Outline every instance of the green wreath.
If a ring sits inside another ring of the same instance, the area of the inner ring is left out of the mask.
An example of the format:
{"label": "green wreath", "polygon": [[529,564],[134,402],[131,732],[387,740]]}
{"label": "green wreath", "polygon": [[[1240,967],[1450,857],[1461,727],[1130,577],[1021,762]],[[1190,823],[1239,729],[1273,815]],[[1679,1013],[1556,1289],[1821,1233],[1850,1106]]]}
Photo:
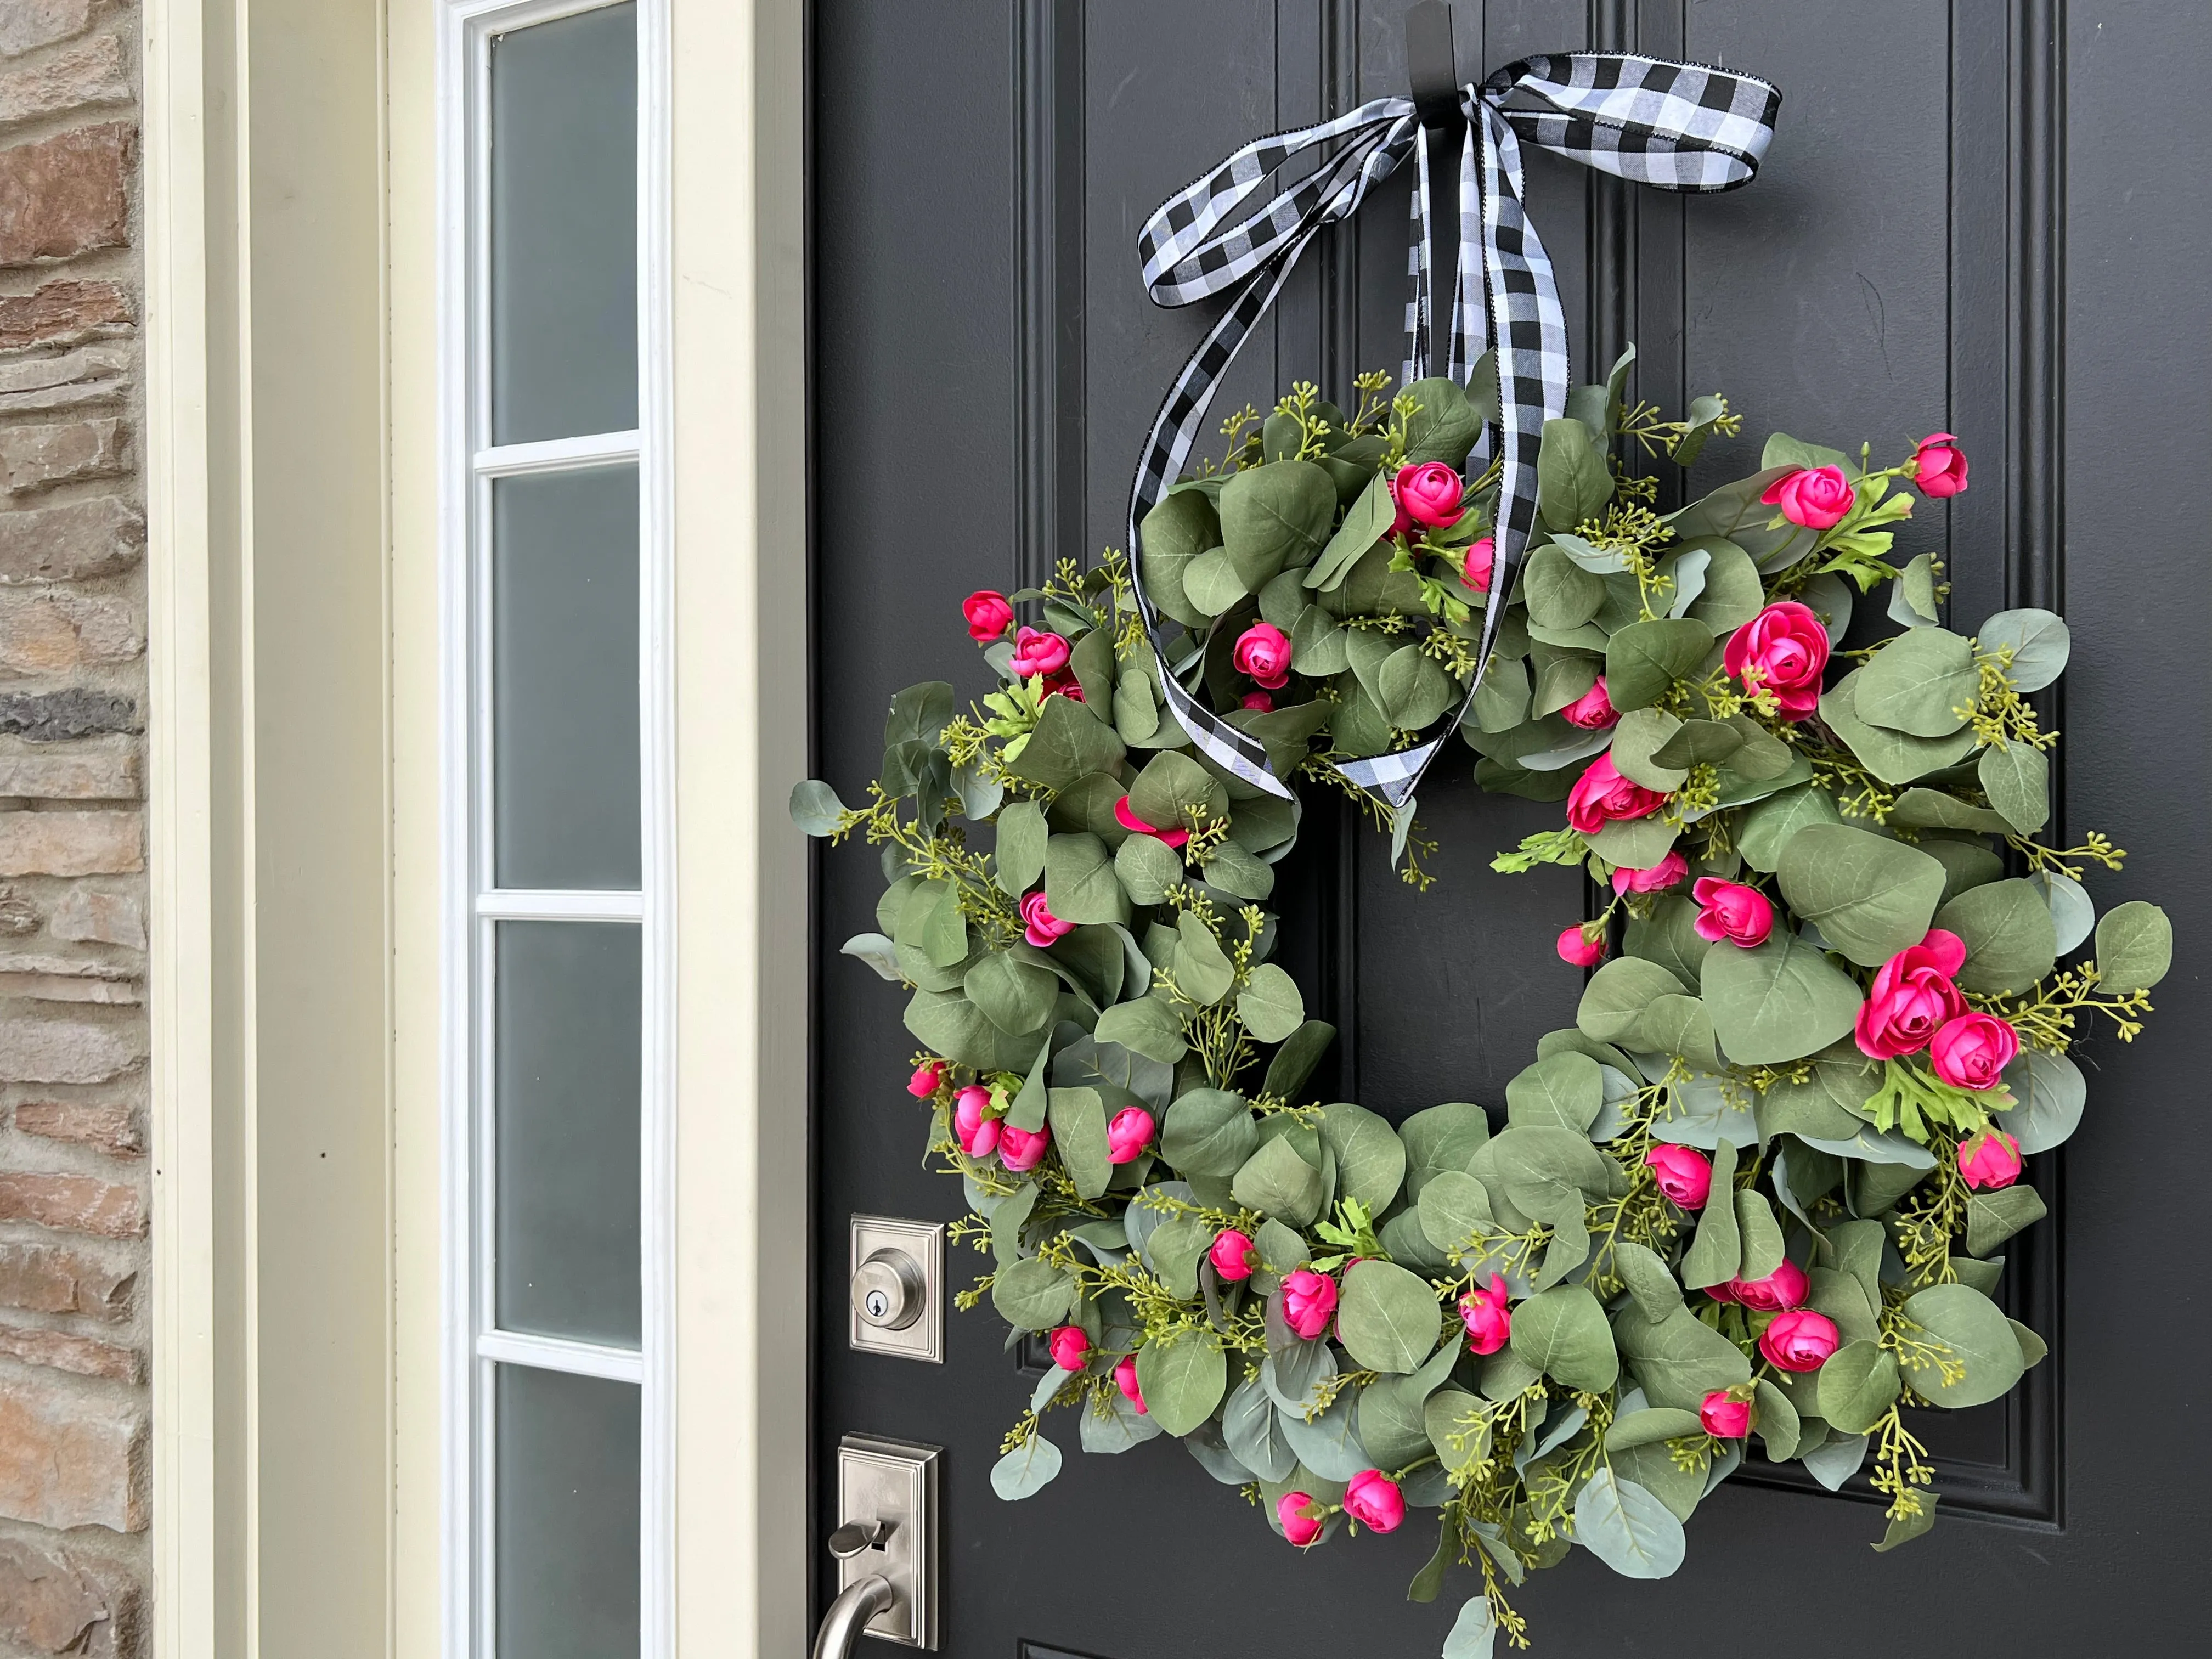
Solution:
{"label": "green wreath", "polygon": [[[1435,1512],[1440,1540],[1408,1595],[1433,1600],[1455,1562],[1481,1573],[1444,1651],[1464,1659],[1527,1638],[1505,1592],[1578,1544],[1631,1577],[1671,1574],[1695,1505],[1759,1447],[1837,1488],[1870,1460],[1893,1548],[1933,1523],[1932,1470],[1905,1411],[1980,1405],[2009,1391],[2045,1346],[1994,1303],[2004,1241],[2045,1213],[2021,1167],[2077,1127],[2087,1085],[2069,1054],[2084,1018],[2130,1041],[2172,953],[2167,917],[2141,901],[2097,915],[2080,876],[2123,856],[2104,836],[2046,847],[2050,747],[2031,702],[2066,665],[2069,630],[2048,611],[2007,611],[1966,636],[1941,626],[1942,566],[1891,561],[1892,525],[1967,487],[1967,460],[1944,433],[1887,468],[1777,434],[1753,473],[1668,515],[1618,455],[1689,460],[1741,423],[1717,397],[1674,422],[1621,398],[1626,359],[1543,430],[1538,529],[1462,730],[1483,787],[1565,804],[1565,823],[1492,860],[1498,870],[1583,865],[1604,902],[1558,946],[1590,975],[1571,1027],[1548,1034],[1494,1113],[1452,1102],[1394,1123],[1353,1103],[1310,1102],[1304,1085],[1333,1036],[1279,964],[1267,900],[1301,812],[1197,756],[1170,714],[1121,554],[1015,595],[971,594],[964,617],[1000,685],[964,714],[948,683],[914,685],[891,700],[882,773],[857,809],[815,781],[793,791],[793,817],[808,834],[881,844],[889,890],[848,953],[904,987],[931,1150],[963,1184],[970,1213],[952,1229],[990,1259],[973,1291],[1053,1355],[992,1476],[1001,1498],[1024,1498],[1060,1471],[1047,1414],[1072,1410],[1084,1450],[1117,1454],[1165,1431],[1298,1547]],[[1146,592],[1185,633],[1166,672],[1265,746],[1274,775],[1349,788],[1333,763],[1401,748],[1464,700],[1490,589],[1497,471],[1462,477],[1486,408],[1455,382],[1366,376],[1350,417],[1308,386],[1226,422],[1227,456],[1176,485],[1140,527]],[[1435,848],[1403,811],[1360,794],[1412,884]],[[1899,632],[1866,650],[1841,647],[1855,611],[1879,592]]]}

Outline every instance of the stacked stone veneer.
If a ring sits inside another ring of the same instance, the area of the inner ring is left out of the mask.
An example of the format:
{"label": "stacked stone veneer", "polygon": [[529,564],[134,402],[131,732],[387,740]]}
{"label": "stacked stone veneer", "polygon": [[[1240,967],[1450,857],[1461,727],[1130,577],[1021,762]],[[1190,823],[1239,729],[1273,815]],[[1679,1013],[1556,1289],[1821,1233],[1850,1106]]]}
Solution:
{"label": "stacked stone veneer", "polygon": [[143,1653],[149,1583],[147,1024],[143,739],[145,695],[136,80],[138,12],[126,0],[0,0],[0,1656]]}

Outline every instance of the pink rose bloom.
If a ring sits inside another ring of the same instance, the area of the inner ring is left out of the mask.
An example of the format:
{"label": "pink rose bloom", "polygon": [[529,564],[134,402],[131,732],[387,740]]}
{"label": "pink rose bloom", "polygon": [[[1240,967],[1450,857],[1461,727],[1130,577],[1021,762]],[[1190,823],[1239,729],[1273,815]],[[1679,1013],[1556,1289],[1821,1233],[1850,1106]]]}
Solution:
{"label": "pink rose bloom", "polygon": [[1777,1312],[1803,1306],[1809,1291],[1809,1279],[1803,1267],[1786,1258],[1774,1272],[1758,1280],[1733,1279],[1729,1282],[1729,1299],[1759,1311]]}
{"label": "pink rose bloom", "polygon": [[1460,1297],[1458,1305],[1461,1320],[1468,1333],[1469,1350],[1478,1355],[1487,1356],[1504,1347],[1510,1340],[1511,1322],[1508,1286],[1501,1275],[1492,1273],[1489,1285],[1471,1290]]}
{"label": "pink rose bloom", "polygon": [[1830,465],[1811,469],[1796,469],[1769,486],[1761,497],[1763,504],[1778,507],[1784,517],[1795,525],[1818,531],[1831,528],[1844,519],[1855,503],[1854,488],[1839,466]]}
{"label": "pink rose bloom", "polygon": [[1024,937],[1027,943],[1036,948],[1048,948],[1058,939],[1073,930],[1076,924],[1061,921],[1050,911],[1045,893],[1041,890],[1026,895],[1020,903],[1019,913],[1024,924]]}
{"label": "pink rose bloom", "polygon": [[1016,649],[1010,665],[1012,672],[1020,678],[1056,674],[1067,665],[1071,653],[1071,643],[1060,635],[1024,626],[1018,631]]}
{"label": "pink rose bloom", "polygon": [[1131,808],[1129,797],[1124,794],[1117,802],[1114,810],[1116,821],[1125,829],[1133,833],[1153,836],[1171,848],[1180,848],[1188,839],[1189,830],[1181,826],[1164,830],[1154,827],[1139,817]]}
{"label": "pink rose bloom", "polygon": [[1433,528],[1449,527],[1457,523],[1463,514],[1463,484],[1458,474],[1449,465],[1440,461],[1401,467],[1391,486],[1399,520],[1393,529],[1402,530],[1413,523]]}
{"label": "pink rose bloom", "polygon": [[1669,851],[1656,866],[1640,870],[1616,869],[1612,878],[1612,884],[1616,895],[1626,893],[1646,894],[1664,890],[1679,883],[1687,873],[1686,860],[1679,851]]}
{"label": "pink rose bloom", "polygon": [[991,1103],[988,1091],[974,1085],[961,1090],[957,1096],[954,1117],[955,1137],[964,1154],[973,1158],[982,1159],[998,1149],[1000,1135],[1000,1121],[986,1115]]}
{"label": "pink rose bloom", "polygon": [[1091,1344],[1086,1332],[1074,1325],[1064,1325],[1053,1332],[1048,1343],[1054,1364],[1060,1370],[1072,1372],[1085,1369]]}
{"label": "pink rose bloom", "polygon": [[972,593],[963,602],[962,609],[971,638],[980,642],[1000,639],[1014,619],[1013,610],[1005,594],[991,590],[980,590]]}
{"label": "pink rose bloom", "polygon": [[1958,1165],[1966,1185],[1973,1189],[1997,1189],[2010,1186],[2021,1174],[2022,1162],[2016,1139],[2001,1130],[1986,1130],[1960,1145],[1957,1155]]}
{"label": "pink rose bloom", "polygon": [[1343,1507],[1349,1516],[1379,1534],[1392,1532],[1404,1521],[1405,1504],[1398,1484],[1378,1471],[1370,1468],[1354,1475],[1349,1484]]}
{"label": "pink rose bloom", "polygon": [[1050,1143],[1049,1127],[1042,1127],[1034,1132],[1022,1130],[1001,1120],[998,1124],[1000,1156],[1004,1167],[1011,1172],[1024,1172],[1036,1167],[1042,1160]]}
{"label": "pink rose bloom", "polygon": [[1757,686],[1776,696],[1783,718],[1795,722],[1818,711],[1821,678],[1830,655],[1830,644],[1826,628],[1810,608],[1795,600],[1773,603],[1733,634],[1723,653],[1724,671],[1753,689],[1749,670],[1757,669]]}
{"label": "pink rose bloom", "polygon": [[933,1095],[942,1082],[944,1069],[942,1062],[933,1060],[919,1067],[914,1072],[907,1086],[908,1094],[918,1099],[926,1099]]}
{"label": "pink rose bloom", "polygon": [[1493,537],[1483,537],[1469,546],[1463,558],[1462,573],[1464,583],[1470,590],[1485,594],[1490,592],[1494,574],[1495,555],[1495,541]]}
{"label": "pink rose bloom", "polygon": [[1240,700],[1240,707],[1246,710],[1257,713],[1272,713],[1274,708],[1273,697],[1266,691],[1255,690],[1243,695]]}
{"label": "pink rose bloom", "polygon": [[1572,965],[1585,968],[1594,966],[1604,958],[1607,948],[1602,936],[1592,939],[1586,934],[1583,926],[1578,925],[1562,931],[1556,942],[1556,951],[1562,960]]}
{"label": "pink rose bloom", "polygon": [[1601,754],[1577,780],[1566,799],[1566,816],[1571,827],[1585,835],[1595,834],[1608,821],[1634,819],[1650,815],[1665,803],[1666,795],[1636,784],[1619,773],[1609,754]]}
{"label": "pink rose bloom", "polygon": [[1956,447],[1953,434],[1935,432],[1921,441],[1913,457],[1914,481],[1923,495],[1942,500],[1964,492],[1968,487],[1968,460]]}
{"label": "pink rose bloom", "polygon": [[1737,1439],[1747,1436],[1753,1425],[1749,1401],[1733,1399],[1723,1390],[1715,1390],[1705,1395],[1699,1407],[1699,1420],[1707,1433],[1717,1438]]}
{"label": "pink rose bloom", "polygon": [[1759,1337],[1758,1346],[1763,1356],[1779,1369],[1799,1373],[1818,1370],[1840,1346],[1838,1328],[1828,1316],[1807,1308],[1779,1313]]}
{"label": "pink rose bloom", "polygon": [[1334,1279],[1310,1269],[1299,1269],[1286,1276],[1283,1282],[1284,1313],[1286,1324],[1302,1339],[1311,1341],[1325,1332],[1338,1304],[1338,1290]]}
{"label": "pink rose bloom", "polygon": [[1599,675],[1589,690],[1559,711],[1569,724],[1584,730],[1601,730],[1616,724],[1620,717],[1610,702],[1604,676]]}
{"label": "pink rose bloom", "polygon": [[1139,1414],[1149,1414],[1139,1384],[1136,1358],[1133,1354],[1120,1360],[1114,1369],[1113,1376],[1118,1389],[1132,1404]]}
{"label": "pink rose bloom", "polygon": [[1269,690],[1279,689],[1287,683],[1292,652],[1289,638],[1273,625],[1262,622],[1253,624],[1239,638],[1231,654],[1235,667]]}
{"label": "pink rose bloom", "polygon": [[2008,1021],[1985,1013],[1969,1012],[1948,1021],[1936,1031],[1928,1049],[1936,1074],[1945,1083],[1962,1090],[1984,1091],[1999,1086],[2003,1071],[2020,1052],[2017,1033]]}
{"label": "pink rose bloom", "polygon": [[1218,1232],[1209,1249],[1209,1258],[1219,1278],[1227,1282],[1241,1282],[1249,1279],[1256,1261],[1256,1249],[1250,1237],[1237,1229],[1224,1229]]}
{"label": "pink rose bloom", "polygon": [[1867,1000],[1856,1016],[1855,1036],[1859,1048],[1873,1059],[1886,1060],[1909,1055],[1923,1048],[1943,1024],[1966,1013],[1965,1001],[1952,980],[1965,961],[1966,947],[1957,934],[1932,928],[1920,944],[1899,952],[1877,971]]}
{"label": "pink rose bloom", "polygon": [[1698,937],[1714,942],[1726,939],[1741,947],[1749,948],[1765,942],[1771,933],[1774,920],[1774,907],[1767,897],[1752,886],[1714,878],[1702,878],[1693,884],[1693,895],[1701,909],[1692,926]]}
{"label": "pink rose bloom", "polygon": [[1117,1112],[1109,1123],[1107,1130],[1110,1164],[1117,1165],[1130,1163],[1141,1155],[1152,1139],[1156,1125],[1152,1114],[1142,1108],[1130,1107]]}
{"label": "pink rose bloom", "polygon": [[1712,1173],[1711,1161],[1697,1149],[1671,1143],[1660,1143],[1650,1148],[1644,1162],[1654,1170],[1656,1183],[1666,1197],[1685,1211],[1702,1210],[1711,1196]]}
{"label": "pink rose bloom", "polygon": [[1307,1510],[1316,1507],[1311,1496],[1301,1491],[1284,1493],[1276,1502],[1277,1515],[1287,1541],[1301,1548],[1312,1544],[1324,1530],[1322,1519],[1306,1514]]}

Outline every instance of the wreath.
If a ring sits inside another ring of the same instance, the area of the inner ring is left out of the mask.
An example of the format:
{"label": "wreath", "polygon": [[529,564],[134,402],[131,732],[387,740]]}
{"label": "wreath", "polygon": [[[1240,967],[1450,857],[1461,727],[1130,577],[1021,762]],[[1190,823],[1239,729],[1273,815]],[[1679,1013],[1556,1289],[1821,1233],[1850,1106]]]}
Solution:
{"label": "wreath", "polygon": [[[1209,391],[1309,234],[1425,139],[1407,100],[1384,100],[1306,132],[1259,141],[1166,205],[1146,228],[1147,281],[1179,301],[1249,277],[1162,407],[1138,474],[1131,547],[1012,595],[978,591],[961,608],[997,686],[963,712],[949,682],[912,685],[890,700],[882,769],[857,807],[812,780],[793,790],[793,817],[809,834],[879,846],[888,889],[849,954],[902,987],[931,1155],[962,1183],[969,1212],[950,1230],[989,1260],[970,1291],[1051,1356],[991,1475],[1000,1497],[1026,1498],[1061,1470],[1051,1413],[1071,1413],[1084,1450],[1115,1455],[1166,1433],[1297,1548],[1435,1514],[1439,1541],[1407,1594],[1433,1601],[1455,1563],[1481,1574],[1443,1649],[1453,1659],[1528,1642],[1507,1591],[1578,1545],[1635,1578],[1674,1572],[1695,1506],[1757,1450],[1837,1489],[1870,1463],[1892,1549],[1933,1524],[1933,1471],[1909,1413],[2000,1398],[2046,1350],[1996,1302],[2007,1240],[2046,1212],[2022,1167],[2079,1125],[2087,1088],[2069,1050],[2093,1029],[2132,1041],[2172,955],[2166,915],[2138,900],[2098,915],[2081,878],[2124,856],[2104,836],[2048,845],[2050,732],[2032,702],[2066,666],[2069,630],[2051,611],[2014,609],[1952,632],[1937,560],[1893,556],[1893,526],[1968,487],[1966,454],[1937,432],[1888,465],[1775,434],[1750,475],[1667,513],[1645,463],[1685,466],[1742,425],[1723,398],[1698,398],[1680,420],[1626,395],[1632,349],[1601,384],[1566,389],[1563,355],[1491,319],[1506,349],[1472,358],[1455,302],[1451,375],[1426,379],[1426,198],[1422,195],[1407,371],[1359,376],[1349,415],[1309,384],[1224,422],[1225,453],[1187,465]],[[1458,1101],[1390,1120],[1306,1088],[1334,1032],[1274,960],[1279,924],[1264,908],[1316,786],[1361,802],[1416,888],[1433,881],[1413,790],[1456,729],[1483,788],[1564,804],[1564,823],[1494,858],[1500,871],[1579,865],[1597,893],[1557,948],[1589,974],[1571,1026],[1547,1035],[1496,1112]],[[1531,227],[1504,237],[1486,190],[1521,191],[1510,133],[1675,188],[1723,188],[1750,178],[1779,96],[1753,78],[1618,54],[1529,59],[1465,92],[1461,293],[1508,290],[1557,324],[1557,292]],[[1352,149],[1209,244],[1189,241],[1305,144],[1352,134]],[[1624,84],[1661,115],[1633,143],[1577,124]]]}
{"label": "wreath", "polygon": [[[1628,1577],[1667,1577],[1684,1559],[1684,1522],[1750,1448],[1838,1488],[1871,1457],[1893,1548],[1933,1522],[1932,1472],[1907,1410],[1977,1406],[2009,1391],[2045,1346],[1994,1302],[2005,1240],[2045,1213],[2021,1166],[2074,1132],[2087,1090],[2069,1052],[2088,1019],[2131,1040],[2172,953],[2164,912],[2137,900],[2097,915],[2080,877],[2124,856],[2104,836],[2048,847],[2048,732],[2030,702],[2066,665],[2068,629],[2048,611],[2007,611],[1966,637],[1940,625],[1941,564],[1887,562],[1893,524],[1967,487],[1966,458],[1940,432],[1886,469],[1777,434],[1756,472],[1668,515],[1652,511],[1656,483],[1607,466],[1616,439],[1681,464],[1741,422],[1716,398],[1675,422],[1595,386],[1598,424],[1553,422],[1542,440],[1541,523],[1462,731],[1484,787],[1565,804],[1565,821],[1492,862],[1585,866],[1603,906],[1560,934],[1560,956],[1595,968],[1571,1027],[1546,1036],[1494,1114],[1459,1102],[1389,1120],[1302,1092],[1333,1035],[1272,956],[1279,924],[1263,908],[1302,811],[1197,757],[1171,718],[1121,556],[962,609],[1000,685],[963,714],[942,681],[891,699],[882,772],[856,809],[814,781],[793,794],[802,830],[884,848],[879,927],[842,948],[903,986],[932,1154],[962,1182],[970,1213],[951,1230],[992,1259],[975,1289],[1017,1330],[1048,1334],[1048,1367],[992,1475],[1001,1498],[1027,1498],[1060,1472],[1047,1414],[1071,1411],[1085,1451],[1113,1454],[1168,1433],[1297,1547],[1437,1511],[1440,1541],[1408,1595],[1430,1601],[1455,1561],[1481,1571],[1455,1654],[1525,1632],[1504,1592],[1578,1543]],[[1455,382],[1366,376],[1351,416],[1300,384],[1267,417],[1232,416],[1226,459],[1176,487],[1142,526],[1148,591],[1188,632],[1188,673],[1287,775],[1345,787],[1337,763],[1400,747],[1463,696],[1491,587],[1496,471],[1462,479],[1477,411]],[[1363,795],[1416,885],[1431,881],[1412,817]],[[1839,643],[1875,592],[1897,633],[1862,650]]]}

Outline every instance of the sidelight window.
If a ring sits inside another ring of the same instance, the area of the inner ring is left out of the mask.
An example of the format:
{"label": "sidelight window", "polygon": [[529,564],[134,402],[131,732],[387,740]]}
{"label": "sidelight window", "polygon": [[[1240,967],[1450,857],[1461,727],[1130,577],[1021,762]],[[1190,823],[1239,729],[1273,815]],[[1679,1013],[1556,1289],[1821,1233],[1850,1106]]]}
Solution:
{"label": "sidelight window", "polygon": [[443,40],[445,589],[447,1389],[447,1647],[453,1659],[591,1659],[666,1653],[670,1549],[668,1263],[671,976],[668,561],[664,468],[663,144],[660,0],[592,4],[447,0]]}

